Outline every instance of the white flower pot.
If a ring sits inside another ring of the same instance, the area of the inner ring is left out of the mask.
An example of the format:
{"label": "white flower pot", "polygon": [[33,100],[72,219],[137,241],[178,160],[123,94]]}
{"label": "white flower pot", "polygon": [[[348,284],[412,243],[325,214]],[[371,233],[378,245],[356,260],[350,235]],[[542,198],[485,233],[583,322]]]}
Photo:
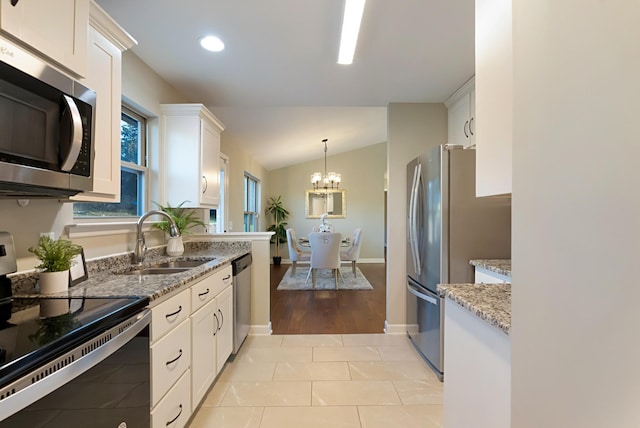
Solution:
{"label": "white flower pot", "polygon": [[169,237],[167,243],[166,251],[167,255],[172,256],[181,256],[184,252],[184,245],[183,240],[181,235],[176,237]]}
{"label": "white flower pot", "polygon": [[59,299],[43,299],[40,303],[40,316],[44,318],[54,317],[68,313],[70,308],[69,299]]}
{"label": "white flower pot", "polygon": [[69,270],[58,272],[42,272],[39,274],[40,290],[40,294],[53,294],[63,292],[68,290],[69,280]]}

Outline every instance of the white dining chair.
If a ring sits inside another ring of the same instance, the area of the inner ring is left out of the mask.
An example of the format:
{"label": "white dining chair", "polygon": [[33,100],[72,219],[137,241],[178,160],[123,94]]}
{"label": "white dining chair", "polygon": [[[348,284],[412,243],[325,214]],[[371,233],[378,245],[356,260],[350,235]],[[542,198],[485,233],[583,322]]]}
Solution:
{"label": "white dining chair", "polygon": [[310,268],[305,281],[305,285],[311,275],[313,290],[316,286],[316,273],[317,269],[332,269],[334,278],[336,290],[338,289],[338,285],[340,273],[340,245],[342,238],[342,233],[313,232],[309,234],[309,241],[311,248]]}
{"label": "white dining chair", "polygon": [[352,266],[352,270],[355,278],[356,274],[356,263],[359,257],[362,239],[362,229],[357,227],[354,231],[353,241],[351,246],[347,249],[340,252],[341,261],[350,261]]}
{"label": "white dining chair", "polygon": [[291,277],[295,276],[297,262],[302,261],[310,261],[311,255],[309,251],[304,251],[297,245],[297,241],[294,228],[288,228],[286,232],[289,254],[290,259],[292,264],[290,276]]}

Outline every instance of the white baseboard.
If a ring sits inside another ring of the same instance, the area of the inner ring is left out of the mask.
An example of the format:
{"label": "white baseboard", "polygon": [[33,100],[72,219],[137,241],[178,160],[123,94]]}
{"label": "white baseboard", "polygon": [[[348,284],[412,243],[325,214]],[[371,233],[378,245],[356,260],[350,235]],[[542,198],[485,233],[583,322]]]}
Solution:
{"label": "white baseboard", "polygon": [[405,334],[405,336],[407,332],[410,327],[406,324],[390,324],[385,320],[384,326],[384,330],[386,334]]}
{"label": "white baseboard", "polygon": [[272,333],[272,325],[270,321],[267,325],[251,325],[248,334],[257,336],[262,335],[271,335]]}

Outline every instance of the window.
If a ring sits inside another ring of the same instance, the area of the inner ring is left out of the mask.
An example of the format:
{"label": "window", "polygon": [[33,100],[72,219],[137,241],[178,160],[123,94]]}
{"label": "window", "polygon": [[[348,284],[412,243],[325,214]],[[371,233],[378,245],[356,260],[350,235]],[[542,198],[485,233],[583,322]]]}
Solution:
{"label": "window", "polygon": [[119,203],[74,203],[73,211],[75,217],[124,217],[139,216],[144,213],[146,206],[146,178],[147,174],[146,159],[146,119],[139,114],[123,106],[121,116],[121,194]]}
{"label": "window", "polygon": [[256,178],[245,172],[244,181],[244,232],[254,232],[258,231],[259,207],[259,182]]}

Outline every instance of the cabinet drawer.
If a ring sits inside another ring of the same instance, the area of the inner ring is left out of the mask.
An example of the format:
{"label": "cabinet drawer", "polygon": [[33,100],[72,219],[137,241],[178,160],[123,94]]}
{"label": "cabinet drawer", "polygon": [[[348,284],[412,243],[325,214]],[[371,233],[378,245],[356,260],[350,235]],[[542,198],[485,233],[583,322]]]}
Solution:
{"label": "cabinet drawer", "polygon": [[210,301],[215,297],[215,286],[217,279],[215,274],[207,277],[203,279],[199,282],[195,284],[191,287],[191,313],[194,313],[200,308]]}
{"label": "cabinet drawer", "polygon": [[152,406],[156,404],[182,374],[189,368],[191,359],[190,320],[187,319],[181,324],[156,343],[151,346],[151,400]]}
{"label": "cabinet drawer", "polygon": [[181,428],[185,426],[189,419],[191,413],[190,392],[190,372],[188,369],[173,387],[167,394],[158,404],[151,413],[152,428]]}
{"label": "cabinet drawer", "polygon": [[215,282],[213,290],[213,295],[214,297],[221,293],[225,289],[232,283],[232,269],[231,265],[230,265],[215,273],[212,277],[215,278]]}
{"label": "cabinet drawer", "polygon": [[171,329],[180,324],[183,320],[187,319],[191,312],[190,305],[190,291],[186,290],[164,302],[152,308],[151,333],[150,341],[153,343],[164,335]]}

